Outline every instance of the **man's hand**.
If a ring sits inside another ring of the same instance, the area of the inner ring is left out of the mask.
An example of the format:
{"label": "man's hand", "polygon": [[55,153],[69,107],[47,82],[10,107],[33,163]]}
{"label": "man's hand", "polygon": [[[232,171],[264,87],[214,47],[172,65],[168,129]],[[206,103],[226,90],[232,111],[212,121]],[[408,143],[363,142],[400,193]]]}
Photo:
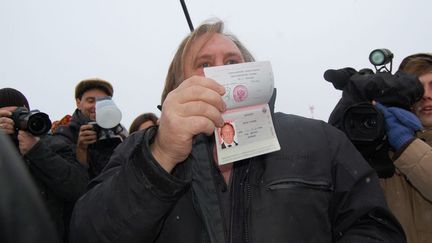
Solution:
{"label": "man's hand", "polygon": [[12,112],[4,109],[0,109],[0,130],[6,134],[8,134],[9,135],[14,133],[15,131],[14,127],[14,123],[12,119],[10,118],[12,114]]}
{"label": "man's hand", "polygon": [[85,125],[80,126],[80,131],[78,136],[77,145],[76,157],[81,164],[87,165],[87,149],[89,144],[94,144],[97,140],[97,135],[96,131],[93,130],[93,125],[89,124]]}
{"label": "man's hand", "polygon": [[418,117],[413,113],[404,109],[396,107],[386,107],[376,102],[376,107],[383,112],[386,124],[386,129],[389,143],[396,151],[401,149],[407,142],[414,138],[415,132],[421,129],[422,125]]}
{"label": "man's hand", "polygon": [[25,131],[20,130],[17,137],[19,142],[19,149],[21,154],[24,155],[30,151],[33,147],[40,139],[39,137],[36,137],[29,133]]}
{"label": "man's hand", "polygon": [[78,136],[77,145],[79,147],[85,149],[87,149],[88,145],[91,144],[95,143],[97,139],[97,135],[96,131],[93,130],[93,125],[89,124],[85,125],[83,125],[80,127],[80,131]]}
{"label": "man's hand", "polygon": [[221,127],[223,124],[223,119],[221,113],[226,110],[226,106],[222,98],[225,92],[225,88],[213,80],[198,76],[194,76],[184,81],[178,88],[168,94],[163,104],[162,113],[159,122],[159,128],[154,142],[151,146],[151,151],[154,157],[168,173],[179,163],[185,160],[192,150],[192,145],[193,137],[198,134],[203,133],[211,135],[216,127]]}

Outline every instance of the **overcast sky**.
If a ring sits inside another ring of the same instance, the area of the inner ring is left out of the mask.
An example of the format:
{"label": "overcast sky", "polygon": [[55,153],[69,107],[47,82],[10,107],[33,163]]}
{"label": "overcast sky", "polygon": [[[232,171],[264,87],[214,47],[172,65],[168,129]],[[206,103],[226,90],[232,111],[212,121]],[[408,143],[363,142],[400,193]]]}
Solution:
{"label": "overcast sky", "polygon": [[[189,31],[179,0],[76,0],[72,1],[50,0],[0,0],[0,87],[13,87],[23,92],[29,100],[31,107],[48,113],[53,121],[73,112],[75,108],[74,89],[78,81],[92,77],[99,77],[112,83],[115,89],[114,100],[123,112],[122,122],[127,128],[136,116],[144,112],[154,112],[160,114],[156,107],[159,103],[167,68],[180,42]],[[226,22],[227,29],[238,36],[259,61],[269,60],[272,64],[278,96],[275,110],[311,117],[310,106],[314,107],[314,119],[326,120],[341,94],[321,77],[326,69],[351,66],[357,69],[372,67],[368,60],[369,52],[377,48],[389,48],[394,54],[394,68],[398,66],[403,57],[418,52],[431,52],[432,34],[430,30],[432,0],[307,0],[299,1],[277,0],[185,0],[195,26],[207,19],[217,17]]]}

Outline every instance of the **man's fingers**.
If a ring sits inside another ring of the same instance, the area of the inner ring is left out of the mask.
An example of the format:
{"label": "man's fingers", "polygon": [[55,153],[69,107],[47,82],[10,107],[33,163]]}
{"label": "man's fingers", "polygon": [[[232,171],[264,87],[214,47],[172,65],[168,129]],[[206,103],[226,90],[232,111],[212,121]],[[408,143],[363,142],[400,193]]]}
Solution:
{"label": "man's fingers", "polygon": [[85,124],[87,125],[82,125],[80,128],[80,132],[86,131],[89,130],[93,130],[93,125],[91,124]]}
{"label": "man's fingers", "polygon": [[210,135],[214,132],[215,126],[215,124],[209,119],[205,117],[201,116],[191,116],[193,117],[189,117],[186,121],[186,123],[189,123],[188,128],[191,134],[197,135],[201,133],[205,133],[206,135]]}
{"label": "man's fingers", "polygon": [[194,76],[182,82],[178,88],[175,90],[179,90],[193,86],[199,86],[207,88],[212,90],[216,92],[220,95],[224,95],[225,93],[225,88],[214,80],[212,79],[200,76]]}
{"label": "man's fingers", "polygon": [[96,131],[92,130],[82,130],[84,131],[80,132],[80,135],[85,136],[92,135],[96,135],[97,134]]}
{"label": "man's fingers", "polygon": [[223,112],[227,109],[225,103],[222,98],[218,93],[213,90],[200,86],[191,86],[189,87],[177,92],[175,98],[176,102],[180,104],[184,104],[193,101],[202,101],[211,105],[215,107],[220,111]]}
{"label": "man's fingers", "polygon": [[213,126],[217,126],[219,127],[223,125],[223,119],[221,115],[221,112],[213,106],[205,102],[201,101],[195,101],[182,105],[178,112],[178,115],[184,118],[190,117],[201,116],[206,118],[210,120],[213,124]]}
{"label": "man's fingers", "polygon": [[96,142],[97,138],[97,133],[93,130],[84,130],[79,133],[79,135],[78,142],[84,144],[89,145],[87,144],[91,144],[95,142]]}
{"label": "man's fingers", "polygon": [[12,112],[4,109],[0,109],[0,118],[3,117],[8,117],[12,116]]}
{"label": "man's fingers", "polygon": [[11,131],[15,130],[14,129],[14,125],[13,124],[5,123],[0,123],[0,129]]}

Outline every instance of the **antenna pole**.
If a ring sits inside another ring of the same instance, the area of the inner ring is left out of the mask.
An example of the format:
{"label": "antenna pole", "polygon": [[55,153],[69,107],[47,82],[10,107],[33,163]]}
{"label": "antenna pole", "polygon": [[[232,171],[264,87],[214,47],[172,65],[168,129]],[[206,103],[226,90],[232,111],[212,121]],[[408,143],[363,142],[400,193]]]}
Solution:
{"label": "antenna pole", "polygon": [[180,0],[182,7],[184,13],[189,26],[190,31],[193,32],[194,30],[194,28],[188,12],[187,7],[184,1],[185,0]]}

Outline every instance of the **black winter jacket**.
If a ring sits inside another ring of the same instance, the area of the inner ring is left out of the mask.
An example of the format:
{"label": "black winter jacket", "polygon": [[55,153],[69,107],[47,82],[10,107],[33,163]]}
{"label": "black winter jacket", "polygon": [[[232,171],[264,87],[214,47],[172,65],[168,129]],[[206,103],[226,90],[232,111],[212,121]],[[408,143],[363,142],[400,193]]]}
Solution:
{"label": "black winter jacket", "polygon": [[65,142],[50,135],[44,135],[40,141],[33,146],[31,150],[24,155],[23,158],[35,182],[41,196],[44,200],[46,206],[58,230],[60,236],[67,234],[69,226],[69,222],[73,206],[76,200],[85,193],[88,182],[88,176],[86,170],[78,162],[70,146]]}
{"label": "black winter jacket", "polygon": [[9,137],[0,130],[0,242],[5,243],[11,242],[16,243],[47,243],[45,242],[55,243],[60,242],[57,232],[39,193],[38,188],[34,185],[34,180],[29,173],[21,157],[16,150],[16,144],[11,143]]}
{"label": "black winter jacket", "polygon": [[277,112],[274,116],[274,124],[282,150],[239,162],[243,166],[235,166],[233,173],[233,195],[231,220],[226,220],[221,206],[219,181],[223,180],[215,168],[207,137],[198,136],[194,143],[191,155],[170,174],[161,168],[152,156],[149,147],[158,128],[148,129],[145,133],[139,132],[131,136],[117,148],[110,162],[102,174],[91,183],[92,188],[77,202],[71,224],[71,242],[136,242],[175,243],[230,242],[274,243],[289,242],[405,242],[405,236],[399,224],[388,210],[375,173],[363,159],[343,133],[323,122]]}
{"label": "black winter jacket", "polygon": [[[92,179],[98,175],[99,175],[108,162],[114,150],[122,140],[119,137],[114,139],[98,140],[97,142],[88,146],[88,151],[87,155],[88,163],[88,171],[90,179]],[[88,124],[91,120],[82,114],[80,110],[76,109],[69,124],[67,125],[59,126],[53,134],[61,138],[72,146],[74,150],[74,153],[76,153],[76,146],[81,126]]]}

